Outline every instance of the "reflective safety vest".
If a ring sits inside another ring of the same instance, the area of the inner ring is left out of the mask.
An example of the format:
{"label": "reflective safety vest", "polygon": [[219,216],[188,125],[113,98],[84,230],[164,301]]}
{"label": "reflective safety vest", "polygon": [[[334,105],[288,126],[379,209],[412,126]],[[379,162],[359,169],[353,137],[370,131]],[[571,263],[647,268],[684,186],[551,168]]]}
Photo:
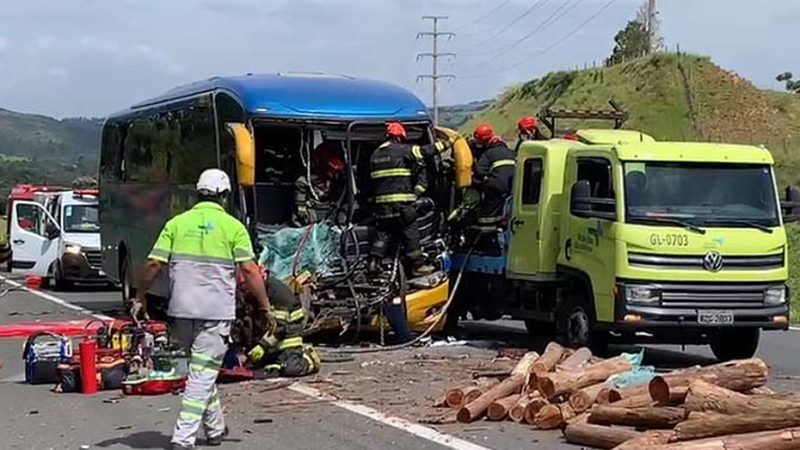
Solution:
{"label": "reflective safety vest", "polygon": [[427,185],[423,150],[421,146],[387,141],[377,148],[370,159],[370,177],[372,181],[372,192],[375,204],[381,204],[411,203],[415,201],[417,197],[426,191]]}
{"label": "reflective safety vest", "polygon": [[148,258],[169,265],[171,288],[168,315],[178,318],[205,320],[233,320],[235,316],[235,293],[236,289],[235,268],[237,263],[253,260],[254,255],[250,238],[245,226],[215,202],[199,202],[192,208],[168,221],[161,232]]}

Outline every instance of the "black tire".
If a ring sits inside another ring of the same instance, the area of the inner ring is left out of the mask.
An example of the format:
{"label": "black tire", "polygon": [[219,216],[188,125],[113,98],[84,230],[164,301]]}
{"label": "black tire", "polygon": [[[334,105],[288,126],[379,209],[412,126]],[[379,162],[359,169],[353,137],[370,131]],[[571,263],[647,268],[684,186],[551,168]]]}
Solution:
{"label": "black tire", "polygon": [[120,269],[120,285],[122,304],[125,312],[130,311],[131,301],[136,296],[136,291],[132,284],[132,275],[129,270],[130,265],[127,258],[122,263]]}
{"label": "black tire", "polygon": [[63,272],[61,268],[59,263],[57,261],[52,264],[50,272],[50,276],[48,278],[47,286],[57,291],[65,291],[69,289],[72,285],[68,281],[64,279]]}
{"label": "black tire", "polygon": [[526,329],[529,335],[534,338],[539,337],[545,337],[554,336],[557,334],[557,330],[556,323],[551,322],[541,321],[530,319],[525,319],[524,321]]}
{"label": "black tire", "polygon": [[722,362],[737,359],[745,359],[750,358],[755,355],[759,344],[761,330],[758,328],[726,328],[721,329],[710,338],[710,347],[715,356]]}
{"label": "black tire", "polygon": [[588,347],[596,354],[604,354],[607,350],[609,343],[609,334],[604,331],[597,330],[595,313],[587,294],[576,291],[565,291],[560,294],[564,297],[559,301],[556,314],[556,328],[558,339],[563,345],[572,348]]}

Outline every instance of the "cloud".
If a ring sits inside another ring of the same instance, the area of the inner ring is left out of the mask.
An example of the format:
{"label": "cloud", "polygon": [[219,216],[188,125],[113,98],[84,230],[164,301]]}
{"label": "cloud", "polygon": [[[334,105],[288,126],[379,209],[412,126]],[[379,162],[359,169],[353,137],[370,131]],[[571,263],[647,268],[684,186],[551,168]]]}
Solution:
{"label": "cloud", "polygon": [[9,47],[10,43],[8,39],[2,36],[0,36],[0,52],[2,52],[6,50]]}
{"label": "cloud", "polygon": [[53,45],[53,41],[52,37],[45,35],[46,36],[41,36],[35,39],[34,44],[35,47],[40,50],[47,50],[51,49]]}

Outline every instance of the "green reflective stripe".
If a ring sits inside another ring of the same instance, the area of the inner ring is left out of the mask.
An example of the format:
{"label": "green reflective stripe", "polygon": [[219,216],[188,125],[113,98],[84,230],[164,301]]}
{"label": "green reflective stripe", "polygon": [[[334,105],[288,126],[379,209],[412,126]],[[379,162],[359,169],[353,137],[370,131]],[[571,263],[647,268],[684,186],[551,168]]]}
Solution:
{"label": "green reflective stripe", "polygon": [[411,170],[406,168],[396,168],[390,169],[377,170],[370,173],[370,177],[373,179],[387,178],[392,177],[410,177],[412,174]]}
{"label": "green reflective stripe", "polygon": [[192,353],[190,361],[190,367],[195,370],[202,371],[218,371],[222,364],[222,359],[215,359],[203,354],[199,353]]}
{"label": "green reflective stripe", "polygon": [[273,309],[271,313],[274,319],[277,320],[284,321],[288,321],[289,319],[289,312],[285,310],[283,310]]}
{"label": "green reflective stripe", "polygon": [[202,263],[215,264],[223,266],[227,266],[234,267],[234,260],[231,258],[227,258],[215,257],[199,255],[194,255],[182,253],[172,253],[172,262],[197,262]]}
{"label": "green reflective stripe", "polygon": [[423,185],[419,185],[419,184],[415,186],[415,191],[418,195],[422,194],[426,191],[426,187]]}
{"label": "green reflective stripe", "polygon": [[268,371],[272,371],[272,370],[276,371],[280,371],[282,369],[282,365],[280,364],[269,364],[264,366],[264,370]]}
{"label": "green reflective stripe", "polygon": [[379,204],[384,203],[407,202],[412,202],[416,201],[417,197],[415,194],[387,194],[385,195],[380,195],[375,197],[375,203]]}
{"label": "green reflective stripe", "polygon": [[303,347],[303,341],[302,337],[291,337],[293,338],[288,338],[281,341],[277,346],[277,350],[285,350],[290,348]]}
{"label": "green reflective stripe", "polygon": [[307,207],[303,205],[299,205],[297,208],[299,212],[307,212]]}
{"label": "green reflective stripe", "polygon": [[442,141],[437,141],[435,144],[435,148],[440,152],[444,151],[447,147],[446,147],[445,143],[441,142]]}
{"label": "green reflective stripe", "polygon": [[235,259],[247,257],[253,258],[254,256],[252,253],[245,249],[235,248],[237,249],[234,249],[233,255]]}
{"label": "green reflective stripe", "polygon": [[411,149],[412,150],[412,154],[415,158],[419,160],[423,158],[421,147],[417,145],[413,145]]}
{"label": "green reflective stripe", "polygon": [[221,406],[220,402],[218,398],[216,398],[210,402],[208,406],[208,409],[219,409]]}
{"label": "green reflective stripe", "polygon": [[179,415],[180,419],[190,421],[200,421],[202,418],[202,414],[191,413],[189,412],[181,411]]}
{"label": "green reflective stripe", "polygon": [[498,231],[496,226],[471,226],[470,229],[476,230],[485,233]]}
{"label": "green reflective stripe", "polygon": [[289,314],[288,322],[295,322],[300,320],[304,318],[304,310],[301,308],[293,311]]}
{"label": "green reflective stripe", "polygon": [[498,160],[492,163],[489,170],[493,170],[500,167],[507,166],[514,166],[515,164],[515,160],[509,159],[501,159],[503,160]]}
{"label": "green reflective stripe", "polygon": [[206,408],[206,403],[202,401],[196,400],[183,399],[181,406],[181,412],[184,412],[192,414],[197,414],[201,416],[205,412]]}
{"label": "green reflective stripe", "polygon": [[219,372],[219,366],[212,367],[212,366],[205,365],[203,364],[191,363],[190,365],[190,369],[194,372],[209,372],[207,373],[215,372]]}
{"label": "green reflective stripe", "polygon": [[496,216],[494,217],[480,217],[477,222],[486,224],[489,223],[495,223],[503,220],[505,218],[502,216]]}

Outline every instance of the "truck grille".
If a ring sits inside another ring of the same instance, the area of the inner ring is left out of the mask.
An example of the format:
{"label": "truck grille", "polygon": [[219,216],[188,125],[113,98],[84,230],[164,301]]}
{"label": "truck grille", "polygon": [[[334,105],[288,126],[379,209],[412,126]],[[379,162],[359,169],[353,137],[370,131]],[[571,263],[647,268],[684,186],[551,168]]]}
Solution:
{"label": "truck grille", "polygon": [[661,304],[665,307],[681,308],[726,309],[755,308],[763,307],[765,290],[775,284],[760,284],[665,284],[659,285],[662,291]]}
{"label": "truck grille", "polygon": [[[704,270],[703,259],[705,255],[665,255],[641,253],[628,253],[628,262],[630,266],[655,269],[681,269]],[[764,255],[732,256],[722,255],[722,270],[728,269],[735,270],[761,270],[779,268],[784,267],[784,253]]]}
{"label": "truck grille", "polygon": [[102,252],[99,250],[84,250],[84,254],[89,264],[92,268],[99,269],[102,267]]}

